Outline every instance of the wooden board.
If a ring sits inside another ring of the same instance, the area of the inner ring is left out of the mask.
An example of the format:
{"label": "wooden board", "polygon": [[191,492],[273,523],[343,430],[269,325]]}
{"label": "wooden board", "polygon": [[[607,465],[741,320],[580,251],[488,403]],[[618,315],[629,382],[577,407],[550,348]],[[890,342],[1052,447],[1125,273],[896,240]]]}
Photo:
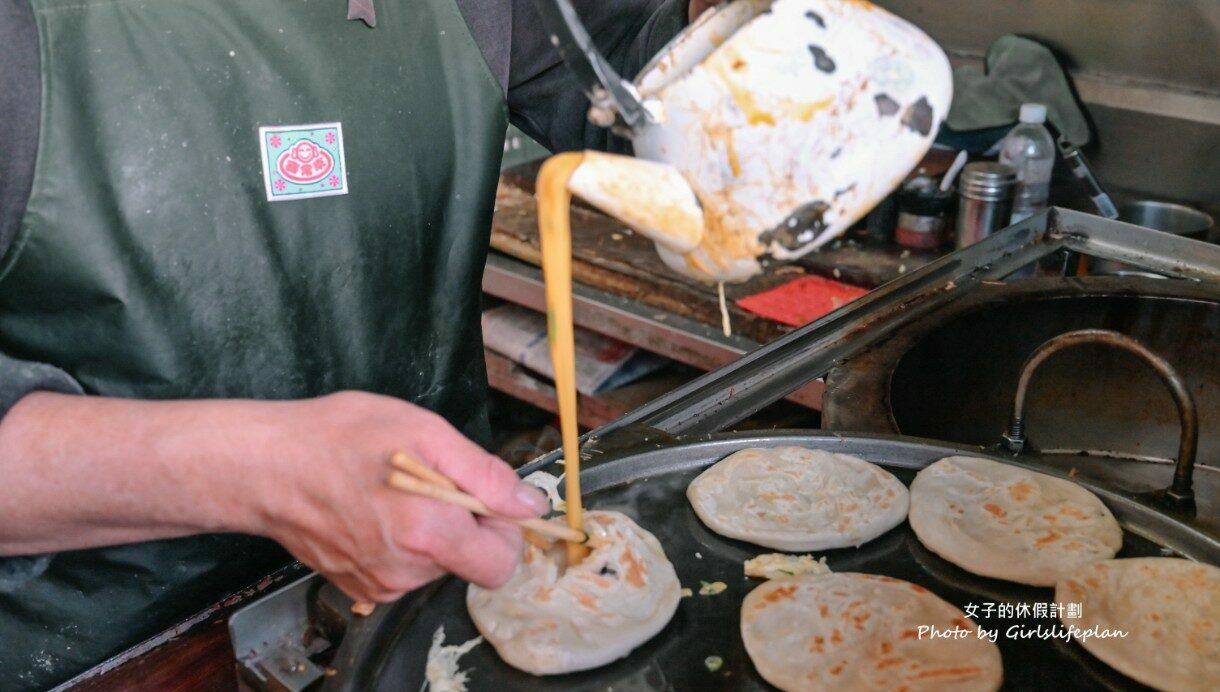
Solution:
{"label": "wooden board", "polygon": [[[652,307],[714,325],[721,324],[715,287],[684,278],[665,267],[654,250],[652,242],[634,234],[620,223],[602,214],[577,206],[572,212],[573,280]],[[520,188],[502,184],[497,194],[496,212],[493,220],[491,240],[492,248],[531,264],[540,265],[540,256],[534,195]],[[734,332],[760,342],[766,342],[787,331],[785,327],[752,315],[730,304],[730,314]],[[746,284],[727,287],[729,299],[775,286],[783,281],[782,276],[771,275]]]}
{"label": "wooden board", "polygon": [[[721,325],[716,287],[681,276],[663,264],[656,253],[652,242],[631,232],[622,223],[582,204],[572,210],[573,277],[574,281],[713,326]],[[908,251],[892,244],[874,241],[862,230],[849,231],[843,238],[793,264],[771,264],[763,274],[748,281],[725,286],[733,331],[763,344],[792,329],[743,310],[731,301],[773,288],[806,273],[815,273],[870,289],[937,258],[942,252]],[[533,181],[536,164],[505,171],[501,179],[491,233],[491,248],[538,266],[540,259]]]}
{"label": "wooden board", "polygon": [[195,692],[201,690],[220,692],[238,692],[238,686],[234,658],[225,618],[220,617],[200,624],[177,639],[167,643],[109,672],[87,680],[69,688],[75,692]]}
{"label": "wooden board", "polygon": [[67,689],[77,692],[193,692],[199,690],[222,692],[237,692],[236,658],[230,641],[227,622],[230,615],[242,607],[304,575],[308,569],[295,563],[264,578],[145,643],[104,662],[76,679]]}

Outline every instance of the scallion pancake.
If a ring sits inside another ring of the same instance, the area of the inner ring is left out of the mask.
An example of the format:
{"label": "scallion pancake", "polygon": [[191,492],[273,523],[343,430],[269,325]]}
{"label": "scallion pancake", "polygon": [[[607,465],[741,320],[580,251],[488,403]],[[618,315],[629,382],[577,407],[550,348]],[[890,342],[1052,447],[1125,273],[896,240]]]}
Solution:
{"label": "scallion pancake", "polygon": [[853,456],[797,447],[747,448],[729,456],[704,471],[689,486],[686,494],[701,522],[720,535],[779,550],[799,552],[857,546],[875,538],[902,522],[908,510],[908,490],[898,479],[878,466]]}
{"label": "scallion pancake", "polygon": [[[1220,690],[1220,568],[1179,558],[1132,558],[1100,561],[1081,567],[1058,583],[1055,594],[1062,623],[1088,635],[1075,636],[1087,651],[1122,673],[1142,683],[1162,690],[1199,692]],[[1069,617],[1068,604],[1079,604],[1078,618]]]}
{"label": "scallion pancake", "polygon": [[979,638],[976,626],[960,610],[919,585],[888,577],[855,573],[836,573],[825,575],[780,578],[766,582],[747,595],[741,609],[741,631],[746,650],[763,679],[785,691],[883,690],[992,691],[1001,686],[1002,664],[998,647],[987,638]]}
{"label": "scallion pancake", "polygon": [[606,511],[588,511],[582,519],[594,550],[577,565],[567,568],[563,543],[545,551],[528,543],[521,565],[505,585],[492,591],[471,584],[467,594],[468,610],[478,629],[505,662],[518,669],[537,675],[563,674],[597,667],[623,657],[663,629],[675,612],[680,599],[680,585],[674,569],[656,538],[622,513]]}
{"label": "scallion pancake", "polygon": [[942,459],[921,470],[912,484],[909,521],[920,542],[931,551],[973,574],[1038,586],[1051,586],[1084,564],[1113,557],[1122,546],[1122,530],[1107,507],[1092,493],[1073,482],[995,461],[973,457],[958,456]]}

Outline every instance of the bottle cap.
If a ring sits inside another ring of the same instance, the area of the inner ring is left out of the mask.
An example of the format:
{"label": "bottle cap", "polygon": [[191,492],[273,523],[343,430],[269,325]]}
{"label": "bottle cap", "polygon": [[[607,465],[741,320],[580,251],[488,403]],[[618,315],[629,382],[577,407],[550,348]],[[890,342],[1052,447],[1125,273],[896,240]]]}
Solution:
{"label": "bottle cap", "polygon": [[1046,121],[1047,109],[1045,105],[1037,103],[1027,103],[1020,106],[1019,119],[1021,123],[1030,123],[1041,124]]}
{"label": "bottle cap", "polygon": [[959,194],[963,197],[984,201],[1001,201],[1011,197],[1013,188],[1017,182],[1018,176],[1016,169],[1008,165],[994,162],[983,161],[967,164],[960,175]]}

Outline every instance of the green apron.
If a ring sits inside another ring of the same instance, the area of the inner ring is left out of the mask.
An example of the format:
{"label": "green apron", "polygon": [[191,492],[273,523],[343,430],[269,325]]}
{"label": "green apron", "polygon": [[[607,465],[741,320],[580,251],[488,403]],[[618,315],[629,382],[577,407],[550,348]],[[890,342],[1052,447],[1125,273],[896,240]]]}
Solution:
{"label": "green apron", "polygon": [[[151,399],[233,397],[288,400],[352,388],[397,396],[430,408],[476,439],[486,434],[485,378],[478,319],[479,288],[506,121],[502,95],[453,0],[377,0],[377,29],[345,20],[346,1],[336,0],[33,0],[41,43],[43,97],[37,170],[22,229],[0,267],[0,352],[61,367],[93,394]],[[54,684],[128,648],[284,563],[286,555],[267,540],[234,536],[202,536],[55,555],[44,573],[0,593],[0,690],[35,688]],[[269,201],[286,169],[260,128],[317,124],[341,123],[337,150],[329,129],[297,133],[329,148],[324,185],[348,194]]]}

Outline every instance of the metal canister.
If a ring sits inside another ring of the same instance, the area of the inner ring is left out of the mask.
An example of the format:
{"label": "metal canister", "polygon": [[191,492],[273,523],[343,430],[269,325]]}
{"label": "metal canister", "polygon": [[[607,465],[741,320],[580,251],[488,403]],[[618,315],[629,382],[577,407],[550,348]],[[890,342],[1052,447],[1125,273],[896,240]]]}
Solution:
{"label": "metal canister", "polygon": [[1017,181],[1017,171],[1010,166],[993,162],[976,162],[964,166],[959,183],[959,206],[956,228],[956,247],[960,249],[979,241],[1009,224],[1012,209],[1014,189]]}

